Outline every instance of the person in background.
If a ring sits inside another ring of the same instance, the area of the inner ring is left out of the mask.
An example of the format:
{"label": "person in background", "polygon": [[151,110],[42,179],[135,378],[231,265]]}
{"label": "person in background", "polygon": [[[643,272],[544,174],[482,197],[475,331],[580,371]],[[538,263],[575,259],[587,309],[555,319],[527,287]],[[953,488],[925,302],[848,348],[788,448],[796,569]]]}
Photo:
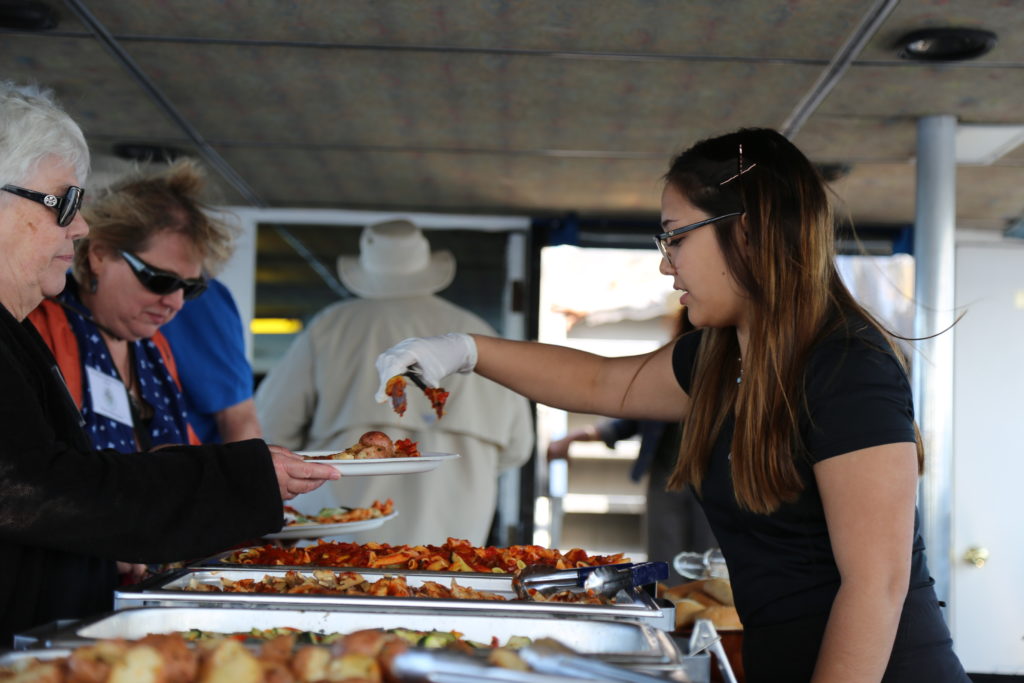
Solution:
{"label": "person in background", "polygon": [[208,215],[200,198],[205,179],[193,161],[180,161],[157,173],[136,173],[112,185],[83,210],[92,231],[77,242],[73,270],[62,293],[46,300],[29,316],[59,362],[95,447],[134,452],[165,444],[201,443],[189,426],[174,355],[160,328],[174,317],[187,300],[200,296],[208,287],[203,271],[215,270],[230,252],[232,236],[226,225]]}
{"label": "person in background", "polygon": [[216,279],[209,279],[206,293],[186,303],[176,316],[161,328],[176,357],[189,422],[202,443],[221,443],[262,437],[262,431],[253,398],[253,373],[246,356],[242,320],[229,289]]}
{"label": "person in background", "polygon": [[717,545],[703,510],[690,489],[668,490],[667,485],[678,454],[681,432],[681,424],[654,420],[610,419],[573,430],[549,444],[547,454],[548,460],[569,459],[569,445],[574,442],[600,441],[613,450],[617,441],[639,435],[641,442],[638,458],[630,472],[631,481],[640,482],[647,474],[644,519],[647,559],[651,561],[665,561],[671,568],[674,557],[684,551],[703,552]]}
{"label": "person in background", "polygon": [[[644,521],[648,561],[665,561],[671,566],[676,555],[681,552],[703,552],[717,545],[701,506],[690,489],[668,490],[668,482],[677,458],[681,434],[681,425],[676,422],[665,422],[656,420],[610,419],[573,430],[548,444],[547,460],[569,459],[571,443],[601,441],[610,449],[614,449],[616,442],[640,435],[640,450],[630,473],[631,480],[639,483],[647,474]],[[694,329],[686,315],[684,307],[672,319],[672,339],[677,339],[683,334]]]}
{"label": "person in background", "polygon": [[94,449],[54,358],[26,316],[46,297],[58,296],[67,283],[66,273],[74,257],[74,240],[86,237],[90,229],[79,213],[89,166],[89,150],[79,126],[56,104],[49,92],[0,82],[0,376],[4,377],[0,400],[0,545],[0,647],[10,647],[12,634],[58,619],[82,618],[110,610],[116,578],[115,557],[137,562],[161,562],[208,555],[282,527],[282,502],[338,476],[333,467],[303,461],[285,449],[256,440],[213,446],[171,446],[146,455]]}
{"label": "person in background", "polygon": [[316,513],[321,507],[364,506],[392,497],[399,515],[378,528],[356,536],[356,540],[404,544],[439,544],[453,536],[481,546],[486,540],[496,510],[498,474],[526,463],[533,449],[532,423],[528,401],[480,377],[458,377],[445,387],[450,393],[444,416],[439,420],[421,391],[410,383],[407,388],[407,412],[401,417],[389,407],[367,399],[378,383],[371,364],[377,350],[413,334],[432,334],[454,328],[493,334],[493,329],[475,315],[435,295],[453,281],[456,265],[451,252],[433,252],[419,228],[405,219],[366,226],[361,233],[359,257],[340,256],[337,262],[343,285],[361,298],[332,304],[315,317],[256,389],[256,406],[267,438],[296,450],[340,450],[357,443],[364,431],[381,430],[393,439],[412,438],[422,452],[459,453],[461,457],[424,474],[360,477],[294,503],[303,512]]}
{"label": "person in background", "polygon": [[790,681],[859,681],[961,683],[969,681],[953,649],[927,567],[916,511],[916,492],[923,456],[905,364],[891,335],[851,296],[835,270],[834,220],[824,183],[811,162],[784,136],[769,129],[746,129],[699,142],[672,160],[661,197],[660,272],[672,278],[696,330],[649,354],[612,359],[562,347],[458,333],[400,342],[376,359],[380,381],[415,367],[434,386],[453,373],[478,373],[544,404],[579,413],[684,422],[686,428],[670,485],[695,487],[726,561],[738,613],[743,624],[743,660],[747,683]]}

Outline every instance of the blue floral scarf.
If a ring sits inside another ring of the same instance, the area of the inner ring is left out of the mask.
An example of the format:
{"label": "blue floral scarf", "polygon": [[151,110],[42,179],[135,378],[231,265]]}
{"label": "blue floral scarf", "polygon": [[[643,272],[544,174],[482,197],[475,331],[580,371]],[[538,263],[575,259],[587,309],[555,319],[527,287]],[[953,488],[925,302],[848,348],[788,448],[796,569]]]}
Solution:
{"label": "blue floral scarf", "polygon": [[[80,300],[76,283],[69,274],[67,288],[56,298],[63,303],[68,320],[78,342],[83,372],[83,403],[81,412],[86,424],[85,428],[96,449],[110,448],[125,453],[137,453],[136,435],[130,426],[95,412],[93,408],[88,376],[83,368],[89,367],[121,381],[110,354],[90,313]],[[141,398],[152,407],[153,415],[147,426],[135,424],[142,449],[163,444],[188,444],[187,416],[182,393],[170,373],[157,346],[149,338],[128,343]]]}

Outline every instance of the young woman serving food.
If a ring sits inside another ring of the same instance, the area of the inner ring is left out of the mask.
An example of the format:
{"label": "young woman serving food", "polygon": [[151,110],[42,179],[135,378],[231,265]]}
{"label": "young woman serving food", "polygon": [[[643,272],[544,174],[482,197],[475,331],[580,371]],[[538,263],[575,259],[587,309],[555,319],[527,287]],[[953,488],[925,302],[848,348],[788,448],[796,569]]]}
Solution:
{"label": "young woman serving food", "polygon": [[607,358],[561,347],[456,333],[401,342],[377,358],[382,383],[411,367],[435,387],[450,373],[474,371],[542,403],[577,412],[621,417],[686,422],[682,445],[670,485],[694,487],[727,560],[744,635],[744,664],[748,681],[968,681],[952,648],[927,569],[914,502],[923,459],[905,366],[891,336],[851,296],[835,271],[832,214],[822,180],[806,157],[782,135],[767,129],[747,129],[699,142],[671,162],[662,196],[661,232],[654,238],[662,253],[661,272],[672,278],[696,330],[647,355]]}

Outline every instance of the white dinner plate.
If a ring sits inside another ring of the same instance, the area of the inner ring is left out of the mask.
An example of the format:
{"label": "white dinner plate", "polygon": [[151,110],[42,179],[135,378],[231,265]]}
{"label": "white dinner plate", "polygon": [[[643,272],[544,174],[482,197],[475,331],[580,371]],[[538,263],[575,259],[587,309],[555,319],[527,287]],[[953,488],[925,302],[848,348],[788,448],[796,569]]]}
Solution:
{"label": "white dinner plate", "polygon": [[375,529],[397,516],[399,512],[395,511],[390,514],[381,517],[351,522],[324,524],[303,524],[283,527],[280,531],[264,535],[263,538],[270,539],[305,539],[344,534]]}
{"label": "white dinner plate", "polygon": [[358,476],[419,473],[430,471],[440,466],[443,462],[459,458],[460,454],[423,452],[420,457],[409,457],[339,460],[309,460],[310,457],[330,455],[339,451],[295,451],[310,462],[326,464],[335,467],[342,475],[351,476]]}

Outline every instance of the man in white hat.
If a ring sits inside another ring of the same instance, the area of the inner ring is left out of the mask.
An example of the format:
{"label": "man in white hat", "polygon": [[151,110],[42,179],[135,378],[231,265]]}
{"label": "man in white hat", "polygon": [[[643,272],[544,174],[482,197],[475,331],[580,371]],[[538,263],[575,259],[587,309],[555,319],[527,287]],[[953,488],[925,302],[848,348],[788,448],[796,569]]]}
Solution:
{"label": "man in white hat", "polygon": [[356,443],[365,431],[382,430],[394,439],[408,438],[419,443],[420,451],[458,453],[462,456],[428,473],[345,478],[322,487],[319,495],[296,498],[294,505],[305,513],[336,506],[364,507],[376,500],[393,499],[399,516],[380,527],[354,536],[357,542],[441,544],[449,537],[466,539],[477,546],[485,543],[496,506],[498,474],[528,461],[534,443],[528,400],[478,375],[460,375],[445,381],[450,394],[443,419],[438,420],[425,396],[412,383],[407,387],[408,409],[403,417],[373,399],[380,380],[373,362],[379,352],[410,336],[439,335],[453,330],[492,335],[496,332],[479,317],[435,295],[453,281],[456,261],[449,251],[431,253],[429,243],[417,226],[406,220],[394,220],[367,226],[361,234],[359,257],[338,257],[338,271],[343,285],[361,298],[343,301],[325,308],[309,324],[259,386],[255,399],[266,440],[297,450],[340,450]]}

